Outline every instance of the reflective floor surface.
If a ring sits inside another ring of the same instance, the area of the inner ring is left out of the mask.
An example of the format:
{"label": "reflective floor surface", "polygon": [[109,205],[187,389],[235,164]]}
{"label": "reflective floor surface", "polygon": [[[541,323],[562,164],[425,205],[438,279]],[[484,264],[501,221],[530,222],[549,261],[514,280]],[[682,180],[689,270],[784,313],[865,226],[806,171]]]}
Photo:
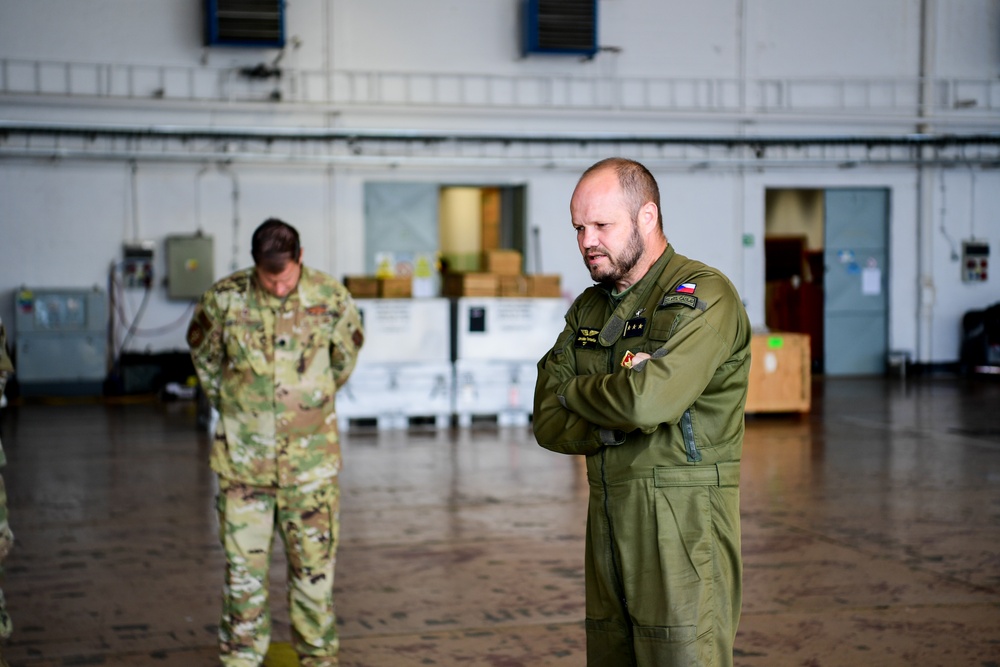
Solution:
{"label": "reflective floor surface", "polygon": [[[818,379],[809,415],[749,417],[741,481],[745,572],[744,605],[734,662],[744,667],[929,666],[997,666],[1000,657],[1000,383],[986,378]],[[529,429],[486,426],[452,430],[352,432],[345,434],[341,536],[336,583],[343,667],[477,667],[584,666],[583,559],[586,482],[581,460],[548,452],[535,445]],[[4,654],[13,666],[60,667],[75,665],[197,667],[217,664],[215,641],[222,571],[205,434],[196,431],[193,405],[139,402],[127,404],[30,404],[6,408],[0,426],[9,465],[4,469],[16,546],[8,559],[3,587],[16,630]],[[276,547],[272,583],[276,646],[289,640],[284,593],[284,560]]]}

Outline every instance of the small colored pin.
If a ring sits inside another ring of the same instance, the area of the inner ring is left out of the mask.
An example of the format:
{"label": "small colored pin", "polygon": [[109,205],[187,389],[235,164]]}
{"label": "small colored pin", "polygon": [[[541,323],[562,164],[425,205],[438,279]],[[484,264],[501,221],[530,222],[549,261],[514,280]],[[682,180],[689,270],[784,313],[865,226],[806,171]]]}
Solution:
{"label": "small colored pin", "polygon": [[627,350],[621,362],[621,366],[627,369],[632,369],[632,362],[635,356],[635,354]]}

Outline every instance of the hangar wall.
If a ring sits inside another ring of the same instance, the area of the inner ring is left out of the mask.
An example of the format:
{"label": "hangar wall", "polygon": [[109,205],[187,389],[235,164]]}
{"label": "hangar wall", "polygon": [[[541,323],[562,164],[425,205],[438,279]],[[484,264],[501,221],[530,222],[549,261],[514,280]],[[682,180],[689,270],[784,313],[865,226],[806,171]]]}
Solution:
{"label": "hangar wall", "polygon": [[[521,55],[518,46],[518,3],[512,1],[298,0],[287,5],[288,46],[283,50],[202,46],[200,3],[190,0],[0,0],[0,221],[0,318],[11,321],[17,287],[105,286],[110,265],[121,258],[121,242],[203,230],[214,237],[217,275],[249,262],[249,233],[264,218],[275,214],[300,227],[308,261],[339,276],[364,268],[363,183],[378,180],[526,186],[528,226],[538,228],[539,252],[545,270],[560,273],[568,295],[588,285],[568,222],[568,200],[578,173],[596,158],[618,151],[646,162],[661,181],[666,232],[680,252],[714,264],[733,278],[756,325],[763,324],[764,191],[769,188],[885,187],[891,191],[889,347],[911,350],[919,363],[945,363],[957,359],[962,313],[1000,299],[995,279],[982,284],[962,283],[954,250],[963,238],[983,239],[1000,248],[1000,174],[996,143],[1000,112],[1000,6],[990,0],[760,1],[601,0],[598,4],[600,50],[594,58]],[[162,139],[59,133],[80,128],[238,129],[278,135],[294,129],[491,135],[504,141],[439,142],[433,150],[418,141],[316,141],[287,144],[201,136]],[[948,148],[788,147],[764,151],[699,143],[719,137],[909,137],[984,136],[983,142]],[[153,334],[131,340],[134,351],[184,349],[182,322],[190,304],[169,301],[157,287],[141,323]],[[280,77],[250,78],[242,71],[263,64],[282,70]],[[551,145],[536,139],[566,134],[580,142]],[[24,125],[54,130],[43,136],[22,132]],[[662,146],[662,137],[688,138],[683,145]],[[126,308],[138,309],[139,296],[131,293]],[[163,275],[163,252],[157,252],[157,275]]]}

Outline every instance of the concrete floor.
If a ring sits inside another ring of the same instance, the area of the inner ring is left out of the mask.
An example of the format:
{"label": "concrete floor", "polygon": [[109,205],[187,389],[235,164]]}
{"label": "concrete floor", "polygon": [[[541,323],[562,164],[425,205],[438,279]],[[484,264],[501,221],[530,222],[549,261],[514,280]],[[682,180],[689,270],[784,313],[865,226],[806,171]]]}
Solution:
{"label": "concrete floor", "polygon": [[[744,667],[929,666],[997,666],[1000,654],[1000,381],[944,378],[817,380],[811,415],[748,418],[742,476],[746,600],[736,645],[736,664]],[[344,667],[584,665],[583,547],[586,485],[581,460],[541,450],[527,428],[474,427],[466,430],[346,433],[341,543],[336,585]],[[75,404],[10,406],[0,422],[9,464],[5,471],[16,541],[3,584],[16,628],[12,643],[3,650],[13,666],[61,667],[72,665],[196,667],[216,664],[215,638],[222,569],[213,505],[214,480],[207,467],[207,439],[195,430],[195,411],[188,403]],[[293,664],[279,653],[288,637],[282,557],[278,548],[272,580],[276,651],[272,664]]]}

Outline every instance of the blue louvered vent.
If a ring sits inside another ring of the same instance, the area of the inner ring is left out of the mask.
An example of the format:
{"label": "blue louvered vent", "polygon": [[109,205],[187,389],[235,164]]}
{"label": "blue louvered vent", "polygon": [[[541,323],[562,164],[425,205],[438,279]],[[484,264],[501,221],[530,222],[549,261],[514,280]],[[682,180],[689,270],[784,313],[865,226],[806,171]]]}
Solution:
{"label": "blue louvered vent", "polygon": [[524,53],[529,53],[567,54],[593,56],[597,50],[597,0],[526,0],[524,7]]}
{"label": "blue louvered vent", "polygon": [[284,0],[205,0],[205,44],[210,45],[217,45],[282,48],[285,44]]}

